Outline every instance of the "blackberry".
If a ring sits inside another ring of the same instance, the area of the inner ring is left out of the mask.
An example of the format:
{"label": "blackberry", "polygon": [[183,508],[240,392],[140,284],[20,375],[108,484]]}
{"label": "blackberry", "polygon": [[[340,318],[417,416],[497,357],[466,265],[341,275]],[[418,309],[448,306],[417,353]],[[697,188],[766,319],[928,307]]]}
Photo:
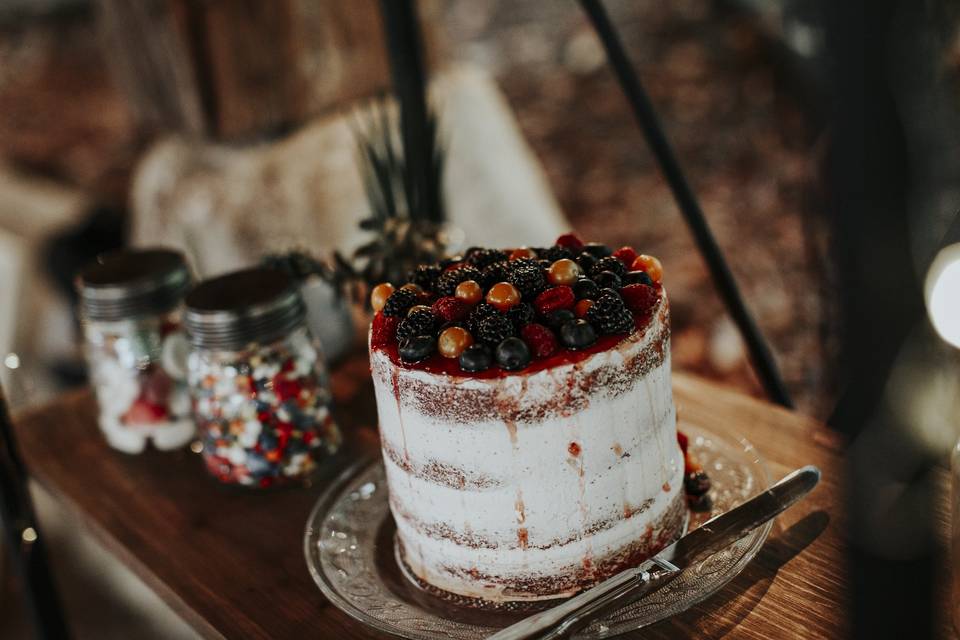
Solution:
{"label": "blackberry", "polygon": [[416,284],[426,291],[433,291],[437,280],[442,273],[442,268],[437,264],[425,264],[419,266],[408,275],[408,281]]}
{"label": "blackberry", "polygon": [[436,335],[437,325],[436,319],[431,311],[423,310],[419,310],[412,313],[401,322],[397,328],[396,335],[397,341],[401,343],[413,337],[423,335],[428,336],[432,336]]}
{"label": "blackberry", "polygon": [[[532,300],[547,287],[547,283],[542,270],[537,263],[532,261],[528,264],[522,264],[514,268],[509,280],[518,290],[521,294],[522,298],[526,300]],[[519,260],[517,262],[523,262]]]}
{"label": "blackberry", "polygon": [[634,321],[633,316],[619,296],[608,292],[600,295],[588,311],[586,317],[588,321],[599,329],[602,334],[630,333],[634,327]]}
{"label": "blackberry", "polygon": [[417,302],[417,293],[409,289],[397,289],[388,298],[383,308],[384,315],[401,317],[405,315],[410,308]]}
{"label": "blackberry", "polygon": [[499,282],[507,281],[511,271],[510,261],[505,260],[489,265],[483,269],[481,277],[480,283],[485,289]]}
{"label": "blackberry", "polygon": [[479,281],[481,276],[481,272],[475,268],[467,266],[450,271],[445,272],[437,279],[434,291],[441,296],[453,296],[458,285],[462,282],[469,280]]}
{"label": "blackberry", "polygon": [[626,274],[627,270],[623,263],[618,259],[611,256],[600,258],[590,271],[591,275],[596,275],[603,271],[610,271],[616,274],[619,278],[623,278]]}
{"label": "blackberry", "polygon": [[499,312],[491,305],[484,302],[479,302],[470,313],[467,319],[467,329],[475,336],[478,334],[480,322],[491,315]]}
{"label": "blackberry", "polygon": [[551,263],[561,259],[574,259],[574,254],[569,249],[555,244],[554,246],[538,251],[539,257],[550,261]]}
{"label": "blackberry", "polygon": [[496,313],[485,318],[479,323],[478,330],[474,335],[480,342],[494,348],[507,338],[513,337],[515,333],[514,326],[507,317],[499,313]]}
{"label": "blackberry", "polygon": [[507,311],[506,315],[513,325],[517,333],[526,325],[534,321],[536,314],[534,307],[531,304],[522,302]]}
{"label": "blackberry", "polygon": [[507,260],[508,257],[506,252],[494,249],[472,248],[467,252],[466,261],[469,265],[481,270],[495,263]]}

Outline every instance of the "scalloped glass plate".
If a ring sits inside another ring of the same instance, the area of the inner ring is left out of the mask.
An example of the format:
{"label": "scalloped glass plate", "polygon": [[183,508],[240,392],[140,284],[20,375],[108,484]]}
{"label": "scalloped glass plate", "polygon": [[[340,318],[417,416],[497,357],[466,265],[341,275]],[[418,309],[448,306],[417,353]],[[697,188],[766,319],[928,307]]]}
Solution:
{"label": "scalloped glass plate", "polygon": [[[308,520],[304,540],[307,565],[320,590],[336,606],[363,624],[384,632],[416,640],[479,640],[529,614],[482,611],[460,607],[435,597],[411,583],[398,565],[394,554],[394,525],[389,509],[383,465],[379,458],[360,461],[345,471],[319,499]],[[577,634],[576,638],[607,638],[638,629],[675,615],[711,596],[741,572],[762,546],[772,526],[772,520],[731,546],[686,571],[673,582],[633,604],[599,620]],[[688,435],[691,451],[711,477],[712,512],[691,515],[690,529],[752,497],[770,484],[766,467],[751,444],[743,439],[734,439],[684,425],[683,431]]]}

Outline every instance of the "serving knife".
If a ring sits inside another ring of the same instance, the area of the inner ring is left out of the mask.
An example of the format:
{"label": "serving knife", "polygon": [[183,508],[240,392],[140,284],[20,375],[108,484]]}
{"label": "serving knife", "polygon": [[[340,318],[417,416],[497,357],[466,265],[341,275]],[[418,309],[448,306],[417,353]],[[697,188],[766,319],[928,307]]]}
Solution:
{"label": "serving knife", "polygon": [[571,634],[603,615],[620,609],[675,580],[687,567],[692,567],[744,537],[751,531],[784,511],[811,491],[820,480],[820,471],[816,466],[808,465],[792,472],[760,494],[725,513],[718,515],[684,536],[653,558],[636,567],[625,570],[557,606],[524,619],[490,636],[487,640],[550,640]]}

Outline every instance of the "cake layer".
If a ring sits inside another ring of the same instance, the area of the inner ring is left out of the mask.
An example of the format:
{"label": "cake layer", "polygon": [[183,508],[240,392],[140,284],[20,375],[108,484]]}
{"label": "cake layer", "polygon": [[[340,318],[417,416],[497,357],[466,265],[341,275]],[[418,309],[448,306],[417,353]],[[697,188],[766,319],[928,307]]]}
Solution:
{"label": "cake layer", "polygon": [[440,588],[463,595],[488,598],[551,597],[582,587],[625,561],[645,558],[660,549],[682,529],[685,513],[682,489],[683,459],[676,441],[676,420],[670,383],[669,308],[664,296],[647,325],[612,348],[544,370],[482,379],[438,374],[397,365],[385,351],[374,350],[371,356],[391,505],[407,563],[416,575]]}

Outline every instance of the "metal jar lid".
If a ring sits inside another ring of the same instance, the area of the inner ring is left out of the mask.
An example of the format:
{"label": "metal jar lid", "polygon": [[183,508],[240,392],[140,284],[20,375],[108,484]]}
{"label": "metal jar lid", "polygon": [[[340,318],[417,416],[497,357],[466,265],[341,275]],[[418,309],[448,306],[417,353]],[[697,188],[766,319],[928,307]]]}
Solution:
{"label": "metal jar lid", "polygon": [[251,343],[266,343],[280,339],[304,322],[306,310],[297,285],[284,271],[266,268],[254,268],[224,275],[200,283],[185,299],[184,324],[192,344],[199,348],[233,350],[242,348]]}
{"label": "metal jar lid", "polygon": [[85,316],[91,320],[112,321],[166,312],[177,306],[191,286],[190,271],[182,254],[176,251],[165,249],[144,249],[140,250],[122,250],[108,253],[98,257],[97,261],[83,270],[77,278],[77,289]]}

